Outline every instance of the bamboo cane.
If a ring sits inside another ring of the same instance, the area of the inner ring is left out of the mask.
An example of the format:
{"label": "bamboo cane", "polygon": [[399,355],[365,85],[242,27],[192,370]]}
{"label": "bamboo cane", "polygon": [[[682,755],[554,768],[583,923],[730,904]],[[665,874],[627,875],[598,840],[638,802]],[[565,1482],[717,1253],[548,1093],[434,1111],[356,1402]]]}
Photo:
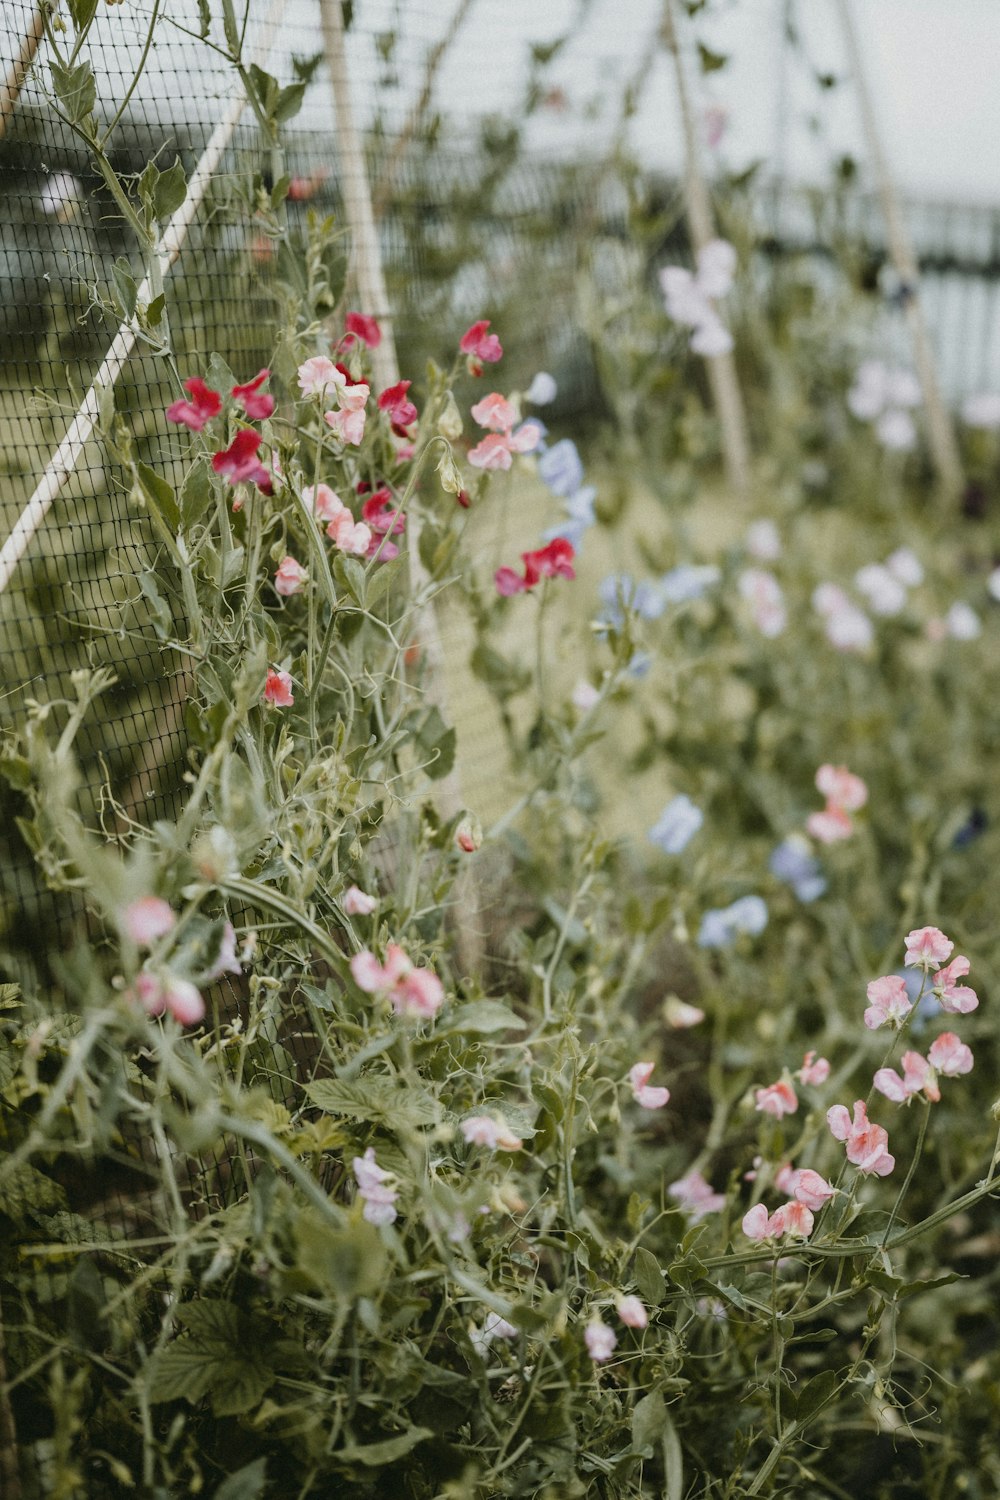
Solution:
{"label": "bamboo cane", "polygon": [[19,54],[11,63],[0,87],[0,141],[5,136],[23,87],[44,33],[44,23],[42,9],[39,5],[33,13],[29,26],[23,37]]}
{"label": "bamboo cane", "polygon": [[934,356],[919,291],[919,271],[897,192],[883,147],[862,56],[850,0],[835,0],[840,20],[859,104],[866,145],[875,176],[893,265],[905,289],[905,310],[913,341],[914,357],[925,406],[928,439],[935,470],[942,489],[949,497],[960,493],[963,482],[962,467],[951,418],[943,399],[937,375]]}
{"label": "bamboo cane", "polygon": [[[688,81],[686,63],[678,33],[674,0],[664,0],[663,39],[673,61],[683,128],[685,151],[684,193],[691,241],[696,253],[715,237],[712,208],[701,160],[701,154]],[[750,478],[750,456],[743,405],[734,357],[731,353],[707,359],[708,374],[713,400],[720,423],[723,452],[728,481],[739,496],[746,497]]]}

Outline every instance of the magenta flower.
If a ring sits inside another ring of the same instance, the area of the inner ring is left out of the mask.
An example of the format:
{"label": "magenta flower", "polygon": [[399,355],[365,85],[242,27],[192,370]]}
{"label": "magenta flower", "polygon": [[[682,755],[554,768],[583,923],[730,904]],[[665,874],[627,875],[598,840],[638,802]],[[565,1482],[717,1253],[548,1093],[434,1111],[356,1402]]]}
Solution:
{"label": "magenta flower", "polygon": [[168,406],[165,414],[168,420],[173,423],[187,426],[191,431],[199,432],[222,410],[222,398],[220,394],[207,386],[203,380],[196,376],[183,383],[192,399],[189,401],[181,399]]}
{"label": "magenta flower", "polygon": [[140,947],[151,947],[162,937],[171,931],[177,922],[176,914],[164,899],[153,896],[138,898],[127,906],[122,915],[122,926],[133,943]]}
{"label": "magenta flower", "polygon": [[358,1196],[364,1202],[363,1216],[366,1221],[377,1226],[389,1225],[394,1222],[397,1216],[395,1205],[399,1195],[390,1184],[395,1180],[393,1174],[378,1165],[373,1147],[368,1147],[363,1157],[354,1157],[352,1167],[358,1187]]}
{"label": "magenta flower", "polygon": [[904,980],[898,975],[882,976],[868,983],[866,993],[870,1004],[864,1013],[864,1024],[869,1029],[877,1029],[885,1024],[900,1025],[912,1009]]}
{"label": "magenta flower", "polygon": [[925,927],[908,932],[905,941],[906,947],[904,962],[905,966],[922,968],[926,971],[937,970],[941,964],[947,960],[953,951],[954,943],[935,927]]}
{"label": "magenta flower", "polygon": [[345,319],[345,325],[347,333],[361,340],[370,348],[375,348],[379,346],[382,340],[381,330],[377,320],[373,317],[356,312],[348,312]]}
{"label": "magenta flower", "polygon": [[576,576],[572,564],[575,553],[572,543],[561,537],[556,537],[543,548],[522,554],[524,569],[523,577],[508,567],[499,568],[495,576],[495,587],[503,597],[530,590],[544,577],[564,577],[572,580]]}
{"label": "magenta flower", "polygon": [[204,1002],[199,991],[191,982],[169,972],[151,972],[143,969],[136,977],[131,995],[138,999],[148,1014],[155,1017],[168,1013],[182,1025],[195,1025],[203,1019],[205,1012]]}
{"label": "magenta flower", "polygon": [[826,1081],[829,1076],[831,1066],[828,1060],[822,1057],[817,1058],[815,1049],[810,1049],[804,1056],[802,1066],[795,1075],[803,1085],[819,1085]]}
{"label": "magenta flower", "polygon": [[612,1355],[617,1343],[617,1337],[613,1330],[595,1315],[585,1328],[584,1339],[590,1357],[595,1364],[607,1361]]}
{"label": "magenta flower", "polygon": [[249,383],[233,386],[231,396],[241,405],[247,417],[252,420],[262,420],[271,416],[275,407],[274,399],[270,394],[261,392],[260,388],[269,378],[270,370],[264,367]]}
{"label": "magenta flower", "polygon": [[291,555],[286,555],[280,563],[275,575],[275,588],[279,595],[287,597],[301,592],[308,579],[308,572]]}
{"label": "magenta flower", "polygon": [[969,1073],[972,1069],[974,1061],[971,1049],[961,1041],[954,1033],[948,1032],[941,1034],[929,1048],[928,1061],[938,1072],[947,1077],[954,1077]]}
{"label": "magenta flower", "polygon": [[768,1086],[755,1090],[755,1110],[765,1113],[780,1120],[784,1115],[797,1112],[799,1102],[792,1084],[786,1077]]}
{"label": "magenta flower", "polygon": [[370,951],[364,950],[350,958],[350,968],[356,983],[364,992],[388,996],[397,1014],[423,1019],[432,1018],[443,1002],[444,990],[440,980],[431,970],[414,966],[400,945],[389,943],[386,949],[386,962],[382,966]]}
{"label": "magenta flower", "polygon": [[467,356],[467,367],[471,375],[481,376],[483,363],[496,363],[502,358],[503,350],[498,336],[487,332],[491,323],[487,320],[481,320],[473,324],[462,337],[459,343],[459,350]]}
{"label": "magenta flower", "polygon": [[271,668],[267,674],[264,690],[264,699],[278,707],[287,707],[292,705],[294,701],[291,675],[286,671]]}
{"label": "magenta flower", "polygon": [[642,1108],[653,1110],[662,1108],[670,1101],[670,1091],[664,1087],[649,1087],[648,1081],[655,1067],[654,1062],[638,1062],[630,1069],[628,1076],[633,1095]]}
{"label": "magenta flower", "polygon": [[389,415],[392,429],[397,435],[405,438],[410,436],[413,425],[418,420],[418,409],[407,394],[411,385],[410,380],[402,380],[394,385],[383,390],[377,398],[378,408]]}
{"label": "magenta flower", "polygon": [[372,532],[380,536],[401,534],[405,530],[406,522],[406,515],[399,507],[388,488],[382,487],[366,498],[362,507],[362,519],[370,528]]}
{"label": "magenta flower", "polygon": [[620,1296],[616,1301],[616,1311],[622,1323],[631,1328],[644,1329],[648,1326],[648,1314],[644,1305],[638,1296],[631,1294]]}
{"label": "magenta flower", "polygon": [[869,1121],[865,1101],[857,1100],[854,1106],[853,1121],[845,1106],[836,1105],[827,1110],[827,1121],[833,1137],[845,1143],[848,1160],[864,1174],[872,1174],[882,1177],[890,1174],[895,1166],[895,1159],[888,1151],[888,1136],[885,1128]]}
{"label": "magenta flower", "polygon": [[342,900],[342,908],[346,915],[370,915],[376,908],[378,903],[376,898],[366,893],[356,885],[351,885],[346,891]]}
{"label": "magenta flower", "polygon": [[228,449],[217,452],[212,457],[213,470],[226,478],[234,485],[241,483],[255,483],[264,494],[271,494],[273,485],[271,472],[258,460],[257,453],[262,440],[260,434],[247,427],[236,433]]}

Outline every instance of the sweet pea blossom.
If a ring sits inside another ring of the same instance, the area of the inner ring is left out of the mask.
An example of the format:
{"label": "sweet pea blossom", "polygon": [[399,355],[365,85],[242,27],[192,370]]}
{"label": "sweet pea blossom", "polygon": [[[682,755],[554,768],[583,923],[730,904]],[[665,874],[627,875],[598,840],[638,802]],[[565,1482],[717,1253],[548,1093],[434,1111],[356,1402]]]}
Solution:
{"label": "sweet pea blossom", "polygon": [[733,346],[732,339],[713,304],[715,299],[727,294],[731,287],[736,265],[736,253],[732,245],[722,239],[715,239],[703,246],[696,257],[696,273],[675,265],[660,269],[659,278],[668,316],[675,322],[692,329],[690,344],[692,351],[712,358],[730,352]]}
{"label": "sweet pea blossom", "polygon": [[698,946],[711,949],[730,947],[740,934],[758,936],[767,925],[768,913],[766,904],[760,896],[749,895],[738,899],[727,908],[707,910],[703,915],[697,939]]}
{"label": "sweet pea blossom", "polygon": [[462,1121],[460,1127],[464,1139],[467,1144],[481,1145],[489,1149],[513,1152],[521,1150],[524,1142],[510,1128],[505,1121],[488,1116],[473,1116]]}
{"label": "sweet pea blossom", "polygon": [[972,1070],[974,1062],[972,1050],[953,1033],[945,1032],[938,1036],[929,1049],[928,1060],[931,1066],[939,1073],[948,1078],[966,1074]]}
{"label": "sweet pea blossom", "polygon": [[820,1085],[828,1079],[831,1068],[829,1061],[824,1057],[817,1057],[815,1049],[810,1049],[805,1053],[802,1065],[795,1075],[803,1085],[815,1086]]}
{"label": "sweet pea blossom", "polygon": [[548,372],[540,371],[535,374],[525,394],[525,400],[529,403],[535,405],[548,405],[555,399],[557,392],[557,384],[554,378]]}
{"label": "sweet pea blossom", "polygon": [[924,569],[919,559],[911,548],[905,546],[897,549],[886,559],[885,566],[894,578],[906,587],[917,587],[924,581]]}
{"label": "sweet pea blossom", "polygon": [[963,641],[975,640],[981,635],[982,625],[979,616],[966,602],[959,601],[952,604],[946,614],[944,622],[947,633],[952,639]]}
{"label": "sweet pea blossom", "polygon": [[749,604],[753,620],[758,630],[768,639],[774,639],[785,630],[787,623],[787,613],[782,589],[774,574],[764,569],[753,568],[744,570],[738,577],[737,586],[741,597]]}
{"label": "sweet pea blossom", "polygon": [[329,410],[323,414],[323,419],[333,432],[345,446],[356,446],[362,443],[366,422],[366,414],[363,407],[344,407],[334,410]]}
{"label": "sweet pea blossom", "polygon": [[846,767],[824,764],[816,771],[815,786],[827,798],[824,811],[811,814],[807,820],[806,826],[809,833],[821,842],[830,843],[850,837],[853,831],[853,824],[849,814],[863,807],[868,797],[867,787],[861,778],[848,771]]}
{"label": "sweet pea blossom", "polygon": [[225,974],[241,975],[243,971],[236,949],[236,933],[233,924],[227,920],[224,924],[217,954],[206,970],[199,976],[202,983],[214,983]]}
{"label": "sweet pea blossom", "polygon": [[573,580],[576,575],[571,563],[575,554],[573,544],[562,538],[555,538],[544,547],[533,552],[523,553],[524,575],[519,575],[510,567],[502,567],[495,573],[495,585],[498,593],[505,598],[517,593],[529,591],[544,577],[563,577]]}
{"label": "sweet pea blossom", "polygon": [[649,831],[648,840],[669,855],[680,855],[704,824],[704,814],[686,794],[679,794],[668,803],[657,821]]}
{"label": "sweet pea blossom", "polygon": [[484,363],[497,363],[502,357],[503,351],[499,336],[488,332],[490,325],[489,320],[480,320],[471,325],[459,342],[459,350],[466,355],[468,372],[474,376],[481,376]]}
{"label": "sweet pea blossom", "polygon": [[294,595],[302,591],[308,579],[308,572],[297,560],[290,555],[286,555],[278,566],[275,576],[275,589],[278,594],[286,597]]}
{"label": "sweet pea blossom", "polygon": [[986,431],[1000,429],[1000,395],[994,393],[984,392],[971,395],[965,399],[962,408],[962,420],[968,426]]}
{"label": "sweet pea blossom", "polygon": [[491,1312],[486,1315],[482,1329],[473,1327],[470,1332],[470,1341],[481,1358],[485,1355],[491,1343],[498,1338],[509,1340],[516,1338],[518,1331],[515,1326],[495,1312]]}
{"label": "sweet pea blossom", "polygon": [[407,437],[411,436],[413,427],[418,418],[418,411],[416,406],[407,394],[411,385],[410,380],[401,380],[392,386],[384,389],[377,398],[377,407],[389,415],[392,431],[400,436]]}
{"label": "sweet pea blossom", "polygon": [[352,885],[347,888],[341,903],[343,911],[349,916],[360,915],[369,915],[374,912],[378,904],[377,898],[365,892],[356,885]]}
{"label": "sweet pea blossom", "polygon": [[432,1018],[443,1003],[444,990],[440,979],[429,969],[416,967],[399,945],[389,943],[386,949],[386,962],[382,966],[370,951],[364,950],[352,956],[349,967],[358,987],[367,993],[388,996],[396,1014],[422,1019]]}
{"label": "sweet pea blossom", "polygon": [[776,1184],[781,1191],[790,1193],[796,1202],[802,1204],[812,1212],[818,1212],[824,1204],[835,1196],[837,1190],[815,1170],[808,1168],[802,1169],[790,1169],[776,1176]]}
{"label": "sweet pea blossom", "polygon": [[256,456],[262,440],[260,433],[244,427],[236,433],[229,447],[212,455],[212,469],[227,479],[231,484],[254,483],[265,494],[271,494],[273,486],[273,478],[271,473]]}
{"label": "sweet pea blossom", "polygon": [[864,566],[856,572],[854,581],[858,591],[864,595],[873,613],[888,617],[898,615],[905,607],[907,596],[903,583],[884,565],[875,563]]}
{"label": "sweet pea blossom", "polygon": [[352,1167],[358,1188],[358,1196],[364,1202],[363,1218],[372,1225],[381,1226],[392,1224],[397,1216],[396,1204],[399,1195],[390,1184],[394,1182],[394,1175],[378,1165],[374,1148],[369,1146],[362,1157],[353,1158]]}
{"label": "sweet pea blossom", "polygon": [[276,669],[270,669],[267,674],[264,690],[264,699],[278,707],[291,707],[294,701],[291,676],[287,671]]}
{"label": "sweet pea blossom", "polygon": [[701,1173],[693,1169],[683,1177],[668,1185],[667,1194],[678,1202],[678,1206],[696,1222],[710,1213],[719,1211],[726,1206],[726,1195],[715,1192]]}
{"label": "sweet pea blossom", "polygon": [[588,1324],[584,1331],[584,1340],[590,1357],[595,1364],[607,1361],[612,1355],[617,1343],[617,1337],[614,1331],[596,1316]]}
{"label": "sweet pea blossom", "polygon": [[122,913],[122,927],[131,941],[140,947],[151,947],[162,937],[169,933],[176,924],[177,916],[166,901],[156,896],[146,896],[131,902]]}
{"label": "sweet pea blossom", "polygon": [[771,1237],[770,1218],[765,1204],[757,1203],[742,1218],[742,1229],[745,1236],[753,1241],[759,1242]]}
{"label": "sweet pea blossom", "polygon": [[329,389],[339,389],[346,384],[346,377],[333,361],[327,356],[320,355],[309,358],[298,367],[297,376],[299,387],[303,396],[313,396],[324,397]]}
{"label": "sweet pea blossom", "polygon": [[484,397],[471,408],[471,415],[478,425],[492,432],[510,432],[518,418],[517,410],[507,399],[497,392],[492,392]]}
{"label": "sweet pea blossom", "polygon": [[943,1010],[952,1014],[966,1014],[978,1008],[978,997],[975,991],[968,986],[956,984],[956,980],[967,975],[970,969],[970,961],[962,956],[956,956],[947,967],[939,970],[934,977],[933,991]]}
{"label": "sweet pea blossom", "polygon": [[879,1069],[873,1077],[873,1087],[893,1102],[904,1103],[922,1091],[931,1102],[940,1101],[940,1091],[937,1086],[934,1066],[920,1054],[913,1051],[906,1051],[901,1059],[904,1070],[902,1078],[893,1068],[886,1067]]}
{"label": "sweet pea blossom", "polygon": [[533,430],[489,432],[476,446],[469,450],[468,459],[471,466],[486,471],[507,471],[512,467],[514,453],[526,453],[532,451],[537,442],[537,433]]}
{"label": "sweet pea blossom", "polygon": [[777,561],[781,557],[782,549],[779,531],[774,521],[767,518],[761,518],[751,524],[746,532],[745,545],[747,552],[758,561],[767,562]]}
{"label": "sweet pea blossom", "polygon": [[[906,935],[905,944],[904,964],[908,967],[922,968],[925,972],[936,971],[951,955],[955,944],[935,927],[929,926],[912,930]],[[968,973],[968,967],[957,972]]]}
{"label": "sweet pea blossom", "polygon": [[196,432],[203,430],[207,423],[220,413],[222,408],[222,396],[211,388],[199,377],[193,377],[184,382],[184,388],[189,394],[192,400],[178,400],[168,407],[165,414],[168,421],[180,425],[184,425]]}
{"label": "sweet pea blossom", "polygon": [[619,1296],[616,1300],[616,1309],[618,1316],[624,1325],[631,1328],[644,1329],[648,1326],[648,1312],[639,1297],[633,1294]]}
{"label": "sweet pea blossom", "polygon": [[869,1121],[864,1101],[859,1100],[854,1103],[853,1121],[844,1105],[836,1105],[827,1110],[827,1121],[833,1137],[845,1143],[847,1159],[863,1173],[882,1177],[890,1174],[895,1166],[895,1158],[888,1152],[888,1136],[885,1128]]}
{"label": "sweet pea blossom", "polygon": [[584,478],[583,464],[576,446],[571,439],[564,438],[547,449],[539,460],[538,467],[539,476],[548,489],[558,498],[565,498],[578,492],[583,484]]}
{"label": "sweet pea blossom", "polygon": [[346,332],[365,343],[370,348],[375,348],[379,346],[382,340],[381,328],[375,318],[356,312],[347,312],[345,320]]}
{"label": "sweet pea blossom", "polygon": [[252,420],[263,420],[272,416],[275,406],[274,398],[269,393],[261,392],[261,386],[270,378],[270,369],[264,368],[249,382],[232,386],[231,396],[241,405],[246,416]]}
{"label": "sweet pea blossom", "polygon": [[791,1082],[785,1077],[770,1085],[755,1090],[755,1110],[769,1115],[779,1120],[785,1115],[797,1112],[799,1101]]}
{"label": "sweet pea blossom", "polygon": [[195,1025],[203,1019],[205,1012],[205,1004],[200,993],[193,983],[168,971],[154,972],[143,970],[136,977],[130,994],[139,1000],[146,1013],[154,1017],[167,1013],[182,1025]]}
{"label": "sweet pea blossom", "polygon": [[337,549],[349,555],[363,557],[369,552],[373,534],[370,528],[363,522],[356,522],[348,509],[344,507],[328,524],[325,530]]}
{"label": "sweet pea blossom", "polygon": [[569,700],[579,713],[589,713],[600,700],[600,690],[593,684],[585,679],[581,679],[575,684]]}
{"label": "sweet pea blossom", "polygon": [[343,502],[330,486],[322,482],[314,486],[305,486],[302,491],[302,499],[320,521],[331,521],[347,509]]}
{"label": "sweet pea blossom", "polygon": [[904,451],[915,446],[916,429],[909,410],[921,404],[921,387],[912,372],[896,367],[891,367],[879,360],[866,360],[858,369],[854,383],[847,395],[847,405],[852,414],[860,420],[874,423],[877,435],[886,448]]}
{"label": "sweet pea blossom", "polygon": [[643,1108],[653,1110],[663,1108],[670,1100],[670,1090],[664,1087],[650,1087],[648,1081],[654,1070],[655,1062],[640,1062],[633,1065],[629,1072],[628,1076],[633,1095],[637,1103]]}
{"label": "sweet pea blossom", "polygon": [[828,884],[821,872],[821,866],[813,854],[809,842],[803,835],[793,833],[776,846],[769,857],[769,870],[780,880],[791,886],[798,900],[805,904],[810,903],[824,894]]}
{"label": "sweet pea blossom", "polygon": [[845,592],[837,585],[827,582],[817,586],[812,595],[813,608],[824,618],[826,637],[840,651],[867,651],[874,642],[874,629],[868,616],[853,603]]}
{"label": "sweet pea blossom", "polygon": [[867,1028],[873,1030],[887,1024],[898,1026],[905,1020],[912,1008],[905,982],[900,976],[894,974],[878,978],[868,983],[866,993],[870,1003],[864,1014],[864,1023]]}
{"label": "sweet pea blossom", "polygon": [[807,1239],[814,1226],[813,1214],[804,1203],[794,1200],[781,1206],[770,1217],[764,1204],[757,1204],[746,1213],[742,1221],[743,1233],[751,1240],[761,1242],[767,1239],[789,1237]]}
{"label": "sweet pea blossom", "polygon": [[690,602],[704,597],[708,589],[721,579],[721,570],[713,565],[680,564],[662,575],[655,587],[664,606]]}

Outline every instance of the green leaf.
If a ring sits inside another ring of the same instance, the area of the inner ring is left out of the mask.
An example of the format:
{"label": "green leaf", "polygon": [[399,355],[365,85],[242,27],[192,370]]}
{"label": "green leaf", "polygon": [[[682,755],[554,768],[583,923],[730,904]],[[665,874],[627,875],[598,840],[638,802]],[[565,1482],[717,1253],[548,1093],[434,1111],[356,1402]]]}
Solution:
{"label": "green leaf", "polygon": [[215,1416],[241,1415],[255,1408],[275,1378],[265,1355],[270,1326],[250,1317],[229,1302],[200,1299],[178,1308],[177,1321],[188,1331],[162,1349],[147,1365],[146,1382],[150,1400],[155,1403],[184,1398],[193,1404],[209,1395]]}
{"label": "green leaf", "polygon": [[92,114],[96,101],[96,82],[89,62],[85,60],[71,67],[65,67],[53,60],[49,63],[53,86],[57,98],[71,123],[80,125]]}
{"label": "green leaf", "polygon": [[104,1281],[92,1256],[83,1254],[77,1261],[69,1278],[66,1320],[67,1332],[71,1341],[78,1349],[99,1352],[107,1345],[107,1331],[103,1324],[102,1316],[107,1300]]}
{"label": "green leaf", "polygon": [[389,596],[394,586],[401,576],[408,563],[405,557],[401,556],[386,562],[381,562],[374,566],[369,574],[365,594],[367,608],[373,612],[381,601]]}
{"label": "green leaf", "polygon": [[432,780],[439,780],[448,775],[454,766],[456,747],[456,733],[454,728],[447,727],[438,709],[434,705],[426,716],[416,736],[416,744],[424,772]]}
{"label": "green leaf", "polygon": [[199,521],[210,503],[213,493],[213,484],[208,459],[198,459],[184,478],[180,496],[180,517],[182,528],[188,531]]}
{"label": "green leaf", "polygon": [[199,17],[199,35],[203,41],[207,39],[211,26],[211,13],[209,0],[197,0]]}
{"label": "green leaf", "polygon": [[128,261],[123,257],[118,257],[112,267],[111,274],[114,291],[116,295],[117,309],[123,320],[129,320],[134,315],[136,306],[137,286]]}
{"label": "green leaf", "polygon": [[839,1387],[838,1375],[830,1370],[825,1370],[809,1380],[789,1401],[792,1408],[791,1414],[796,1422],[802,1424],[808,1421],[833,1398]]}
{"label": "green leaf", "polygon": [[259,1458],[229,1476],[215,1492],[214,1500],[258,1500],[263,1495],[267,1479],[265,1458]]}
{"label": "green leaf", "polygon": [[157,327],[161,321],[165,305],[165,295],[161,293],[146,307],[145,320],[146,324],[151,327]]}
{"label": "green leaf", "polygon": [[240,27],[237,22],[234,7],[233,0],[222,0],[223,25],[225,38],[232,57],[236,58],[240,55],[241,39]]}
{"label": "green leaf", "polygon": [[698,52],[701,70],[703,74],[709,74],[725,67],[728,61],[728,56],[713,51],[699,41],[698,46]]}
{"label": "green leaf", "polygon": [[665,1298],[665,1281],[663,1272],[657,1259],[647,1248],[639,1247],[635,1252],[633,1260],[633,1274],[644,1302],[654,1306],[659,1305]]}
{"label": "green leaf", "polygon": [[655,1445],[661,1437],[666,1419],[666,1406],[660,1390],[654,1390],[640,1400],[632,1410],[632,1448],[635,1453],[647,1457],[651,1456]]}
{"label": "green leaf", "polygon": [[51,1209],[63,1209],[67,1206],[65,1192],[61,1186],[28,1163],[21,1163],[0,1178],[0,1212],[19,1222]]}
{"label": "green leaf", "polygon": [[434,1435],[431,1429],[420,1427],[411,1427],[398,1436],[378,1442],[362,1445],[349,1445],[333,1454],[334,1461],[344,1464],[359,1464],[366,1467],[381,1467],[395,1462],[411,1451],[417,1444]]}
{"label": "green leaf", "polygon": [[310,1210],[298,1215],[295,1232],[298,1268],[324,1292],[340,1300],[352,1302],[361,1297],[374,1295],[381,1288],[386,1268],[386,1252],[376,1228],[363,1221],[336,1229]]}
{"label": "green leaf", "polygon": [[297,115],[301,109],[304,98],[306,86],[303,82],[297,82],[282,88],[279,92],[272,116],[276,123],[283,123]]}
{"label": "green leaf", "polygon": [[69,12],[77,33],[84,31],[92,21],[98,7],[98,0],[69,0]]}
{"label": "green leaf", "polygon": [[306,1086],[305,1093],[315,1105],[329,1114],[345,1116],[354,1120],[385,1124],[391,1127],[404,1123],[411,1126],[433,1123],[438,1117],[438,1108],[435,1100],[429,1096],[416,1093],[412,1088],[381,1075],[367,1075],[356,1082],[328,1079],[318,1080]]}
{"label": "green leaf", "polygon": [[170,532],[176,533],[179,526],[180,514],[173,488],[169,482],[147,465],[141,462],[136,462],[136,472],[142,492],[146,499],[158,512]]}
{"label": "green leaf", "polygon": [[156,219],[162,222],[169,218],[185,201],[187,194],[187,186],[186,175],[180,159],[176,158],[172,166],[159,174],[153,187],[153,208]]}
{"label": "green leaf", "polygon": [[452,1013],[445,1024],[438,1027],[438,1034],[465,1032],[488,1034],[510,1030],[524,1030],[527,1024],[508,1007],[497,1001],[482,1000],[463,1005]]}

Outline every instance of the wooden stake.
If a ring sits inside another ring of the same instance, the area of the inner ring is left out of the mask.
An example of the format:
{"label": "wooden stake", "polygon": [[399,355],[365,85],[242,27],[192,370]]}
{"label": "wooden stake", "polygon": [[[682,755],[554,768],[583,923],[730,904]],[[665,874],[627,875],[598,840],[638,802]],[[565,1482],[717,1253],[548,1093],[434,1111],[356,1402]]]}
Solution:
{"label": "wooden stake", "polygon": [[0,140],[5,136],[26,78],[44,34],[44,22],[40,5],[33,14],[29,27],[22,40],[19,55],[12,62],[0,87]]}
{"label": "wooden stake", "polygon": [[835,0],[840,19],[855,87],[857,91],[866,145],[876,180],[892,262],[905,290],[905,310],[913,340],[914,358],[923,396],[931,455],[941,488],[949,497],[959,495],[963,485],[963,472],[951,418],[941,394],[932,347],[919,293],[919,271],[898,196],[883,148],[865,70],[850,0]]}
{"label": "wooden stake", "polygon": [[[663,39],[673,60],[683,127],[685,150],[685,202],[691,242],[696,253],[716,236],[710,199],[702,164],[698,130],[693,110],[685,60],[678,36],[674,0],[664,0]],[[750,479],[750,456],[744,411],[734,358],[731,353],[707,359],[708,375],[714,403],[720,424],[724,459],[729,483],[741,498],[746,496]]]}

